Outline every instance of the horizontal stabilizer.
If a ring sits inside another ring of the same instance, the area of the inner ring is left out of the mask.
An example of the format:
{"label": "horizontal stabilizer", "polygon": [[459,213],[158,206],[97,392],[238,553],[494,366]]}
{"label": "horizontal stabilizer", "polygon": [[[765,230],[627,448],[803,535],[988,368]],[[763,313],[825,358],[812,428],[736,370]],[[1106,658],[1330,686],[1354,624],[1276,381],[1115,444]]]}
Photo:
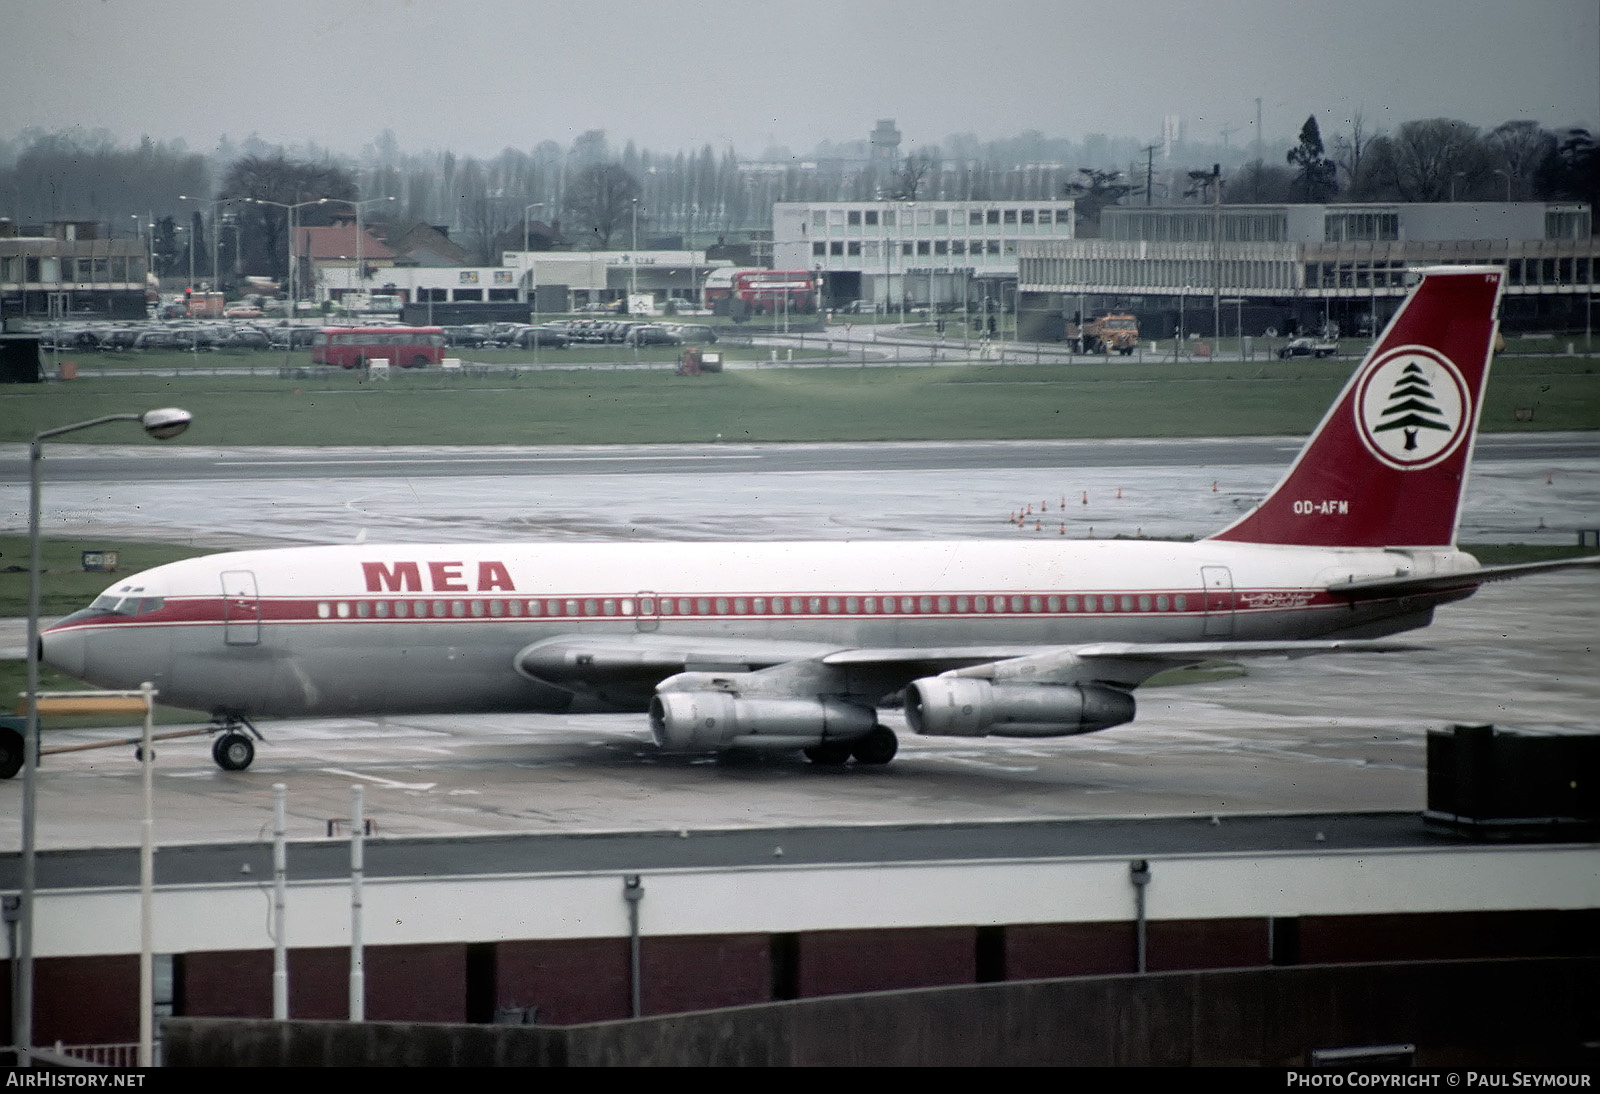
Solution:
{"label": "horizontal stabilizer", "polygon": [[1576,567],[1592,567],[1600,565],[1600,554],[1572,559],[1488,566],[1458,573],[1417,577],[1393,577],[1344,582],[1328,586],[1327,591],[1331,594],[1357,600],[1380,599],[1414,595],[1447,593],[1453,591],[1468,592],[1483,584]]}

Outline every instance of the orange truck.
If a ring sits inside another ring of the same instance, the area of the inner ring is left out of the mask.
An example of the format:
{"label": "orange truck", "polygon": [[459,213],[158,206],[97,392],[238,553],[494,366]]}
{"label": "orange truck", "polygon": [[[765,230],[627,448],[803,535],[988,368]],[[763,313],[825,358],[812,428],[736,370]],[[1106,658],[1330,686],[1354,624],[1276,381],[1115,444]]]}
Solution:
{"label": "orange truck", "polygon": [[1108,313],[1076,329],[1071,323],[1067,324],[1067,337],[1077,352],[1108,355],[1113,351],[1123,355],[1131,355],[1139,343],[1139,329],[1136,317],[1125,313]]}

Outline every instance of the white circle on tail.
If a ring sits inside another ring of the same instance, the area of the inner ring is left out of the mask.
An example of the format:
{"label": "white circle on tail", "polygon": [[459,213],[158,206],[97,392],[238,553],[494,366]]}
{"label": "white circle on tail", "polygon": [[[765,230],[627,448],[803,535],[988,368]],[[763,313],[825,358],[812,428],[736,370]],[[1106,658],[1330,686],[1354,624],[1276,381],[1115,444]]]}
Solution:
{"label": "white circle on tail", "polygon": [[1397,347],[1374,361],[1357,387],[1354,410],[1359,434],[1369,451],[1383,463],[1398,470],[1418,470],[1434,466],[1454,453],[1466,433],[1471,403],[1466,383],[1458,368],[1449,359],[1431,347],[1412,345]]}

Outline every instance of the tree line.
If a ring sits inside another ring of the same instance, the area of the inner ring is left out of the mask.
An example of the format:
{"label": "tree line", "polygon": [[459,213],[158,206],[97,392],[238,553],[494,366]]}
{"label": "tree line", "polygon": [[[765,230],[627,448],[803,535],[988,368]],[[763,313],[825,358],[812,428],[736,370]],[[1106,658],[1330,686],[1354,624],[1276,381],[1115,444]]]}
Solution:
{"label": "tree line", "polygon": [[[1392,132],[1376,132],[1358,114],[1328,140],[1314,117],[1306,119],[1294,144],[1256,151],[1180,144],[1156,162],[1156,145],[1095,135],[1076,143],[1031,132],[996,142],[961,134],[885,162],[873,157],[866,141],[826,143],[802,158],[777,147],[752,160],[709,146],[670,153],[610,145],[603,130],[585,132],[565,147],[551,140],[481,158],[446,151],[406,152],[387,130],[354,157],[311,146],[286,150],[251,137],[236,143],[225,137],[211,155],[146,137],[128,148],[106,133],[26,133],[0,144],[0,215],[24,226],[62,220],[97,221],[114,236],[142,235],[166,272],[181,270],[193,245],[197,271],[208,274],[214,242],[222,270],[281,274],[287,267],[287,205],[330,198],[298,210],[298,223],[314,226],[352,215],[349,201],[393,198],[378,215],[391,222],[439,225],[480,264],[494,264],[529,225],[581,248],[625,247],[667,245],[768,228],[775,201],[1038,200],[1072,196],[1078,203],[1081,232],[1093,234],[1100,209],[1110,204],[1209,202],[1217,182],[1225,203],[1321,201],[1575,200],[1596,203],[1600,165],[1594,136],[1586,130],[1549,130],[1530,120],[1512,120],[1487,131],[1455,119],[1405,121]],[[224,217],[203,216],[215,201],[229,199]],[[1212,162],[1225,165],[1219,179],[1212,176]]]}

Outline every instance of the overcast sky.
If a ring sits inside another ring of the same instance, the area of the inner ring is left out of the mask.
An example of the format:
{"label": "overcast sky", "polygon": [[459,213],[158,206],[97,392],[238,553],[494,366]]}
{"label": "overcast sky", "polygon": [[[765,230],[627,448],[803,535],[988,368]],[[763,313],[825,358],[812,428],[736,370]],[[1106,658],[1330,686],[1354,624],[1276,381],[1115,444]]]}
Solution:
{"label": "overcast sky", "polygon": [[13,137],[25,128],[109,130],[122,140],[183,138],[194,150],[210,149],[220,135],[319,145],[354,154],[388,127],[408,152],[442,148],[479,155],[604,128],[611,142],[673,152],[709,143],[753,159],[774,142],[802,154],[823,140],[863,139],[879,118],[896,118],[908,150],[966,131],[991,140],[1034,129],[1050,137],[1159,137],[1164,116],[1180,115],[1193,141],[1217,141],[1225,126],[1235,147],[1252,140],[1259,97],[1265,140],[1289,140],[1310,113],[1331,139],[1359,109],[1370,133],[1412,119],[1446,115],[1486,127],[1521,117],[1552,127],[1600,123],[1600,5],[1594,0],[1195,0],[972,0],[882,0],[517,2],[513,0],[279,0],[226,4],[211,0],[0,0],[0,136]]}

